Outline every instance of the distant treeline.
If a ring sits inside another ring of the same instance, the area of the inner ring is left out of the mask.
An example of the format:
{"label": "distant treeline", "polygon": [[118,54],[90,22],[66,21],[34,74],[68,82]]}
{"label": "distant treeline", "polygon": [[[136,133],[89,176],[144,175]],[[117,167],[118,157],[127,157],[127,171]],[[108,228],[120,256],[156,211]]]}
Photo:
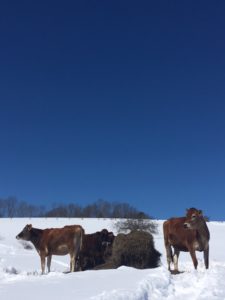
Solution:
{"label": "distant treeline", "polygon": [[9,197],[4,199],[0,197],[0,217],[6,217],[10,218],[19,217],[60,217],[73,218],[77,217],[82,218],[123,218],[140,219],[149,218],[149,216],[143,212],[139,211],[127,203],[120,203],[110,202],[103,200],[99,200],[91,204],[85,206],[81,206],[73,203],[68,204],[64,204],[54,205],[53,208],[49,209],[44,206],[33,205],[26,202],[17,200],[17,198],[13,197]]}

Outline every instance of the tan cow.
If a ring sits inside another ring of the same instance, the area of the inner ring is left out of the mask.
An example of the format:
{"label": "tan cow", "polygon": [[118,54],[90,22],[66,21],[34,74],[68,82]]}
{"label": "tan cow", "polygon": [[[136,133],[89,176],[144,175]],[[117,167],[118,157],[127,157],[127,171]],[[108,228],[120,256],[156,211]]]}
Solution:
{"label": "tan cow", "polygon": [[[169,272],[170,271],[174,273],[179,273],[178,268],[178,260],[180,251],[190,252],[190,253],[195,269],[197,269],[198,262],[196,256],[195,251],[203,251],[204,255],[204,260],[206,269],[208,269],[209,263],[209,244],[210,234],[207,225],[203,216],[202,211],[195,208],[191,208],[187,210],[185,217],[176,218],[172,218],[164,222],[163,226],[164,238]],[[171,265],[172,261],[174,264],[174,269],[175,270],[171,271]],[[174,254],[172,251],[172,246],[174,250]]]}
{"label": "tan cow", "polygon": [[82,242],[84,233],[84,229],[79,225],[66,226],[62,228],[41,229],[35,228],[33,228],[31,224],[25,226],[23,230],[15,237],[19,240],[20,239],[32,242],[41,258],[41,263],[42,275],[45,271],[45,259],[47,256],[47,262],[48,272],[50,272],[50,268],[52,255],[70,255],[70,272],[75,271],[75,263],[82,246]]}

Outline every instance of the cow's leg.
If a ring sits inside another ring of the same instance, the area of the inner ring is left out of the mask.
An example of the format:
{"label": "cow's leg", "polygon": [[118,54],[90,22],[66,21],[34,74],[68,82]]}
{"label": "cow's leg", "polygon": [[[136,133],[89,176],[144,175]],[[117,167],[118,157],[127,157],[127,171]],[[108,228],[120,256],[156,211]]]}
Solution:
{"label": "cow's leg", "polygon": [[82,232],[80,232],[81,236],[80,236],[75,235],[74,237],[74,241],[73,239],[72,244],[70,248],[70,272],[75,272],[78,268],[80,263],[77,264],[78,259],[80,250],[81,250],[82,240]]}
{"label": "cow's leg", "polygon": [[198,263],[196,256],[195,250],[192,248],[190,249],[189,250],[194,266],[196,270],[197,269]]}
{"label": "cow's leg", "polygon": [[175,248],[173,257],[174,267],[174,271],[178,272],[178,260],[180,252],[180,251],[176,249]]}
{"label": "cow's leg", "polygon": [[208,269],[209,265],[209,247],[206,247],[208,248],[204,250],[204,261],[206,269]]}
{"label": "cow's leg", "polygon": [[51,263],[52,255],[49,255],[47,258],[47,264],[48,272],[50,272]]}
{"label": "cow's leg", "polygon": [[171,264],[173,260],[172,255],[172,249],[170,245],[168,244],[165,245],[166,249],[167,260],[168,266],[168,270],[171,271]]}
{"label": "cow's leg", "polygon": [[45,256],[43,255],[39,256],[41,257],[41,262],[42,276],[44,274],[45,270]]}
{"label": "cow's leg", "polygon": [[74,272],[75,270],[75,263],[76,257],[74,253],[70,253],[70,272]]}
{"label": "cow's leg", "polygon": [[72,256],[71,255],[72,265],[72,269],[71,267],[72,271],[70,272],[76,272],[74,271],[80,270],[81,266],[81,263],[82,259],[80,255],[81,245],[81,240],[76,237],[74,238],[73,251],[71,254]]}
{"label": "cow's leg", "polygon": [[78,257],[77,255],[76,262],[76,267],[75,265],[76,270],[82,271],[83,265],[83,258],[81,254],[80,253]]}

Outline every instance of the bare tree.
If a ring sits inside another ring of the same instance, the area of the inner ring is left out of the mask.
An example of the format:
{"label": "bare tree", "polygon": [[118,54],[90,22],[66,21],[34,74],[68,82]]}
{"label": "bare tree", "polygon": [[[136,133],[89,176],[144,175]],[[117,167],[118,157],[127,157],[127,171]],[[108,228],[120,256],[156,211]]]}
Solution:
{"label": "bare tree", "polygon": [[7,217],[12,218],[16,216],[17,206],[18,202],[16,198],[14,197],[8,197],[5,201],[6,209],[6,213]]}
{"label": "bare tree", "polygon": [[5,217],[6,215],[6,204],[5,199],[0,198],[0,217]]}
{"label": "bare tree", "polygon": [[94,203],[96,207],[96,213],[97,211],[96,217],[100,218],[109,217],[110,217],[111,211],[111,203],[106,201],[102,199],[100,199],[95,203]]}
{"label": "bare tree", "polygon": [[121,219],[115,222],[113,226],[115,226],[114,227],[118,233],[128,233],[132,231],[142,231],[147,232],[153,234],[158,232],[158,226],[156,222],[155,222],[150,218],[144,218],[146,214],[140,213],[140,217],[135,219],[128,218],[126,219]]}
{"label": "bare tree", "polygon": [[67,208],[63,205],[61,205],[48,211],[45,216],[48,217],[68,217],[68,213]]}

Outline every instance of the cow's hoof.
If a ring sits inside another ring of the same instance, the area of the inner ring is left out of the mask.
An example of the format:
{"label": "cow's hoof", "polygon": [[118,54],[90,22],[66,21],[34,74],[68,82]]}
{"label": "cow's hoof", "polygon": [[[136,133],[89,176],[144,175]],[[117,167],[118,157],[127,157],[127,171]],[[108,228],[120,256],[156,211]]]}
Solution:
{"label": "cow's hoof", "polygon": [[173,275],[177,275],[185,272],[181,271],[175,270],[170,270],[170,273]]}

